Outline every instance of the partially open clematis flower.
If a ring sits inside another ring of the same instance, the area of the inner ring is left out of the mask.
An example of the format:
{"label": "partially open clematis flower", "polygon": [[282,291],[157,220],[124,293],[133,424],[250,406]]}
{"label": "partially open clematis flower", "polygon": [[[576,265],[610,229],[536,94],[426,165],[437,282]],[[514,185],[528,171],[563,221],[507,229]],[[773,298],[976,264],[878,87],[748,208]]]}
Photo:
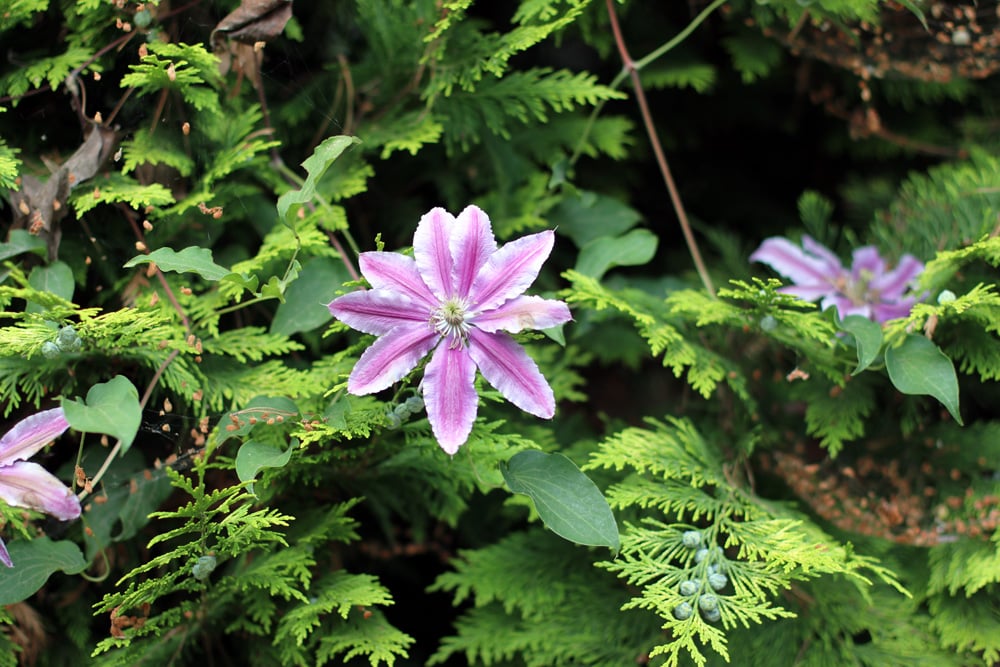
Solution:
{"label": "partially open clematis flower", "polygon": [[435,437],[446,452],[453,455],[467,439],[476,416],[478,400],[473,384],[477,367],[487,381],[517,407],[541,418],[552,418],[555,408],[554,394],[534,362],[506,332],[550,328],[572,319],[565,302],[521,295],[534,280],[553,247],[554,233],[546,231],[517,239],[498,249],[487,214],[471,205],[456,218],[442,208],[435,208],[421,218],[413,239],[414,258],[391,252],[365,252],[360,255],[361,271],[374,289],[357,291],[335,298],[328,306],[334,316],[354,329],[380,337],[364,352],[348,378],[348,392],[359,396],[384,390],[410,372],[433,349],[421,386],[428,416]]}
{"label": "partially open clematis flower", "polygon": [[821,309],[836,307],[841,319],[850,315],[861,315],[880,323],[908,315],[913,305],[926,296],[913,293],[916,278],[924,268],[919,260],[908,254],[903,256],[895,268],[888,271],[885,261],[873,245],[854,249],[852,266],[849,272],[831,251],[807,235],[802,238],[802,249],[784,237],[767,238],[749,258],[753,261],[763,262],[795,284],[780,289],[807,301],[821,300]]}
{"label": "partially open clematis flower", "polygon": [[[64,521],[80,517],[81,509],[79,500],[66,485],[40,465],[25,460],[63,433],[69,427],[61,408],[55,408],[32,415],[19,422],[0,439],[0,498],[12,506],[23,507],[46,513]],[[0,562],[9,567],[14,567],[5,545],[0,539]]]}

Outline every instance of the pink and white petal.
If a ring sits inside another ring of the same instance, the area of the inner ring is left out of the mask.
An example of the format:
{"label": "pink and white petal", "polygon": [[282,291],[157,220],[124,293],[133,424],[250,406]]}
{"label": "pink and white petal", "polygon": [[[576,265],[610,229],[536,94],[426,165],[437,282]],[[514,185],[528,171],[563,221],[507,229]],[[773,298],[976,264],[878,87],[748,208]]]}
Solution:
{"label": "pink and white petal", "polygon": [[572,316],[567,305],[563,301],[543,299],[537,296],[520,296],[514,298],[495,309],[477,314],[467,320],[471,324],[486,332],[494,332],[502,330],[514,333],[527,329],[547,329],[571,320]]}
{"label": "pink and white petal", "polygon": [[474,205],[470,205],[459,214],[450,238],[450,251],[454,262],[452,283],[458,296],[467,296],[476,276],[492,254],[497,251],[497,245],[491,227],[490,220],[486,213]]}
{"label": "pink and white petal", "polygon": [[465,346],[452,346],[445,342],[438,346],[426,368],[422,382],[423,396],[429,421],[434,435],[442,449],[450,455],[454,455],[467,440],[476,416],[478,405],[478,397],[474,385],[476,367]]}
{"label": "pink and white petal", "polygon": [[551,252],[554,242],[554,232],[547,230],[542,232],[522,237],[506,244],[491,256],[476,277],[469,293],[469,310],[475,312],[483,312],[494,309],[510,299],[521,294],[533,283],[545,261]]}
{"label": "pink and white petal", "polygon": [[450,247],[450,238],[454,230],[455,218],[443,208],[436,207],[422,217],[415,232],[413,245],[416,267],[421,277],[437,301],[443,301],[454,295],[452,280],[453,263]]}
{"label": "pink and white petal", "polygon": [[891,303],[883,303],[875,304],[872,308],[872,318],[880,324],[890,320],[905,317],[909,315],[916,301],[916,298],[908,298],[897,302]]}
{"label": "pink and white petal", "polygon": [[414,259],[399,253],[385,252],[366,252],[359,255],[359,262],[362,273],[374,288],[403,293],[418,301],[426,303],[431,309],[435,306],[438,300],[433,296],[420,276]]}
{"label": "pink and white petal", "polygon": [[502,333],[485,333],[472,328],[469,333],[469,353],[485,379],[509,401],[521,409],[536,416],[548,419],[553,417],[555,410],[555,402],[552,390],[535,363],[513,339]]}
{"label": "pink and white petal", "polygon": [[10,465],[0,466],[0,497],[11,506],[23,507],[43,512],[64,521],[80,517],[81,509],[79,500],[66,485],[40,465],[32,462],[19,461]]}
{"label": "pink and white petal", "polygon": [[854,250],[852,254],[852,265],[851,272],[852,276],[855,281],[862,280],[867,276],[869,280],[874,276],[880,276],[885,270],[885,263],[878,251],[874,246],[864,246]]}
{"label": "pink and white petal", "polygon": [[59,436],[67,429],[69,425],[65,418],[62,408],[53,408],[29,416],[19,422],[0,439],[0,466],[8,465],[16,461],[28,458]]}
{"label": "pink and white petal", "polygon": [[362,355],[348,378],[348,392],[355,395],[363,395],[375,393],[385,389],[408,374],[433,347],[440,337],[427,323],[401,324],[378,339]]}
{"label": "pink and white petal", "polygon": [[839,257],[826,247],[808,235],[803,235],[802,240],[802,245],[806,253],[814,256],[822,260],[829,272],[843,272],[844,268]]}
{"label": "pink and white petal", "polygon": [[803,285],[828,284],[844,273],[842,265],[830,266],[829,258],[824,260],[807,254],[800,248],[783,237],[773,237],[765,240],[757,250],[750,256],[750,260],[768,264],[773,270],[795,283]]}
{"label": "pink and white petal", "polygon": [[386,334],[399,325],[410,323],[430,323],[430,308],[425,304],[416,301],[405,295],[381,289],[355,291],[341,296],[328,303],[328,309],[332,315],[354,329],[366,333],[380,336]]}
{"label": "pink and white petal", "polygon": [[902,257],[898,265],[894,269],[874,278],[870,284],[870,288],[877,291],[885,300],[894,300],[900,298],[907,289],[912,286],[918,276],[924,269],[924,264],[910,254]]}
{"label": "pink and white petal", "polygon": [[837,290],[829,284],[820,284],[818,285],[795,285],[779,288],[779,292],[795,296],[805,301],[815,301],[820,298],[825,297],[829,297],[836,294]]}
{"label": "pink and white petal", "polygon": [[2,539],[0,539],[0,563],[2,563],[9,568],[13,568],[13,563],[11,559],[4,543]]}

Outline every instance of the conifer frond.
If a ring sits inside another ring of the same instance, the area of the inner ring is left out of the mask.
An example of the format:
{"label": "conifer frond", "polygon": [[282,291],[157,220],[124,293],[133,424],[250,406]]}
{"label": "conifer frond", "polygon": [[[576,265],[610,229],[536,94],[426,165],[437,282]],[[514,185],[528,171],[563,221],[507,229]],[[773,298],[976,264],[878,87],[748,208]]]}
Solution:
{"label": "conifer frond", "polygon": [[[12,97],[11,106],[17,106],[20,97],[30,90],[39,88],[47,83],[53,90],[57,90],[65,80],[71,71],[78,67],[89,59],[93,53],[92,49],[80,46],[71,46],[64,52],[56,56],[33,59],[31,64],[26,67],[18,68],[0,79],[0,90]],[[0,21],[5,21],[7,17],[2,17]]]}

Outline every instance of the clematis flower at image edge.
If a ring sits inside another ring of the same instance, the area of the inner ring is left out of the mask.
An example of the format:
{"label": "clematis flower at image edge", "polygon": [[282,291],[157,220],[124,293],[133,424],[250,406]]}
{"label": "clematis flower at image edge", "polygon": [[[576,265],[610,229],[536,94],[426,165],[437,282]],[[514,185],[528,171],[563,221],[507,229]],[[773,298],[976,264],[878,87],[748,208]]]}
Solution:
{"label": "clematis flower at image edge", "polygon": [[854,249],[851,270],[847,270],[832,251],[808,236],[803,236],[801,248],[784,237],[767,238],[749,258],[768,265],[778,273],[794,283],[779,290],[809,301],[821,300],[820,309],[835,307],[841,319],[851,315],[861,315],[881,324],[889,320],[907,316],[915,303],[927,297],[913,292],[917,276],[923,271],[924,264],[910,254],[904,255],[894,269],[888,271],[886,262],[873,245]]}
{"label": "clematis flower at image edge", "polygon": [[[63,433],[69,426],[60,407],[34,414],[20,421],[0,439],[0,499],[12,506],[28,508],[48,514],[65,521],[77,518],[82,513],[79,500],[66,485],[40,465],[25,460]],[[14,566],[2,540],[0,540],[0,561],[9,568]]]}
{"label": "clematis flower at image edge", "polygon": [[348,392],[357,395],[372,394],[387,388],[413,370],[423,357],[433,352],[420,385],[433,434],[444,451],[452,455],[467,441],[476,416],[479,401],[473,385],[477,368],[489,384],[520,409],[542,418],[552,418],[556,407],[552,390],[527,352],[507,334],[529,329],[548,329],[573,319],[565,302],[522,295],[537,276],[555,241],[551,230],[525,236],[498,247],[487,214],[475,206],[469,206],[456,217],[439,207],[422,216],[413,238],[414,257],[388,252],[364,252],[359,257],[361,272],[374,289],[354,291],[334,299],[327,307],[337,319],[360,331],[379,337],[362,355],[348,378]]}

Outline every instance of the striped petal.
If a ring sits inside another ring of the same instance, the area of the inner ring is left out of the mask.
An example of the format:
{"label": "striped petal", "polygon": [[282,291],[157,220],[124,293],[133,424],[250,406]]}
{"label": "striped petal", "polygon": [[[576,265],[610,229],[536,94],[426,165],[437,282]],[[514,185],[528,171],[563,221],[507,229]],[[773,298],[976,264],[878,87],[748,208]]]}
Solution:
{"label": "striped petal", "polygon": [[413,245],[416,267],[423,281],[438,301],[443,301],[453,296],[452,274],[453,264],[450,246],[450,237],[456,221],[452,215],[442,208],[436,207],[422,217],[415,232]]}
{"label": "striped petal", "polygon": [[359,263],[364,276],[374,288],[400,292],[409,296],[417,301],[425,303],[429,306],[433,306],[437,301],[421,278],[414,259],[398,253],[384,252],[364,252],[359,257]]}
{"label": "striped petal", "polygon": [[469,353],[485,379],[508,400],[519,408],[536,416],[547,419],[553,417],[555,410],[555,402],[552,390],[534,362],[516,342],[504,333],[493,334],[471,329],[469,333]]}
{"label": "striped petal", "polygon": [[364,395],[378,392],[388,387],[408,374],[434,346],[439,338],[438,334],[426,324],[405,324],[398,326],[376,340],[374,344],[365,351],[357,362],[348,379],[348,391],[355,395]]}
{"label": "striped petal", "polygon": [[903,294],[915,281],[917,277],[924,269],[923,263],[911,255],[904,255],[897,266],[892,270],[875,277],[869,284],[870,289],[875,290],[886,300],[895,300],[901,298]]}
{"label": "striped petal", "polygon": [[559,325],[572,319],[568,306],[562,301],[544,299],[536,296],[518,296],[497,308],[471,317],[468,321],[483,331],[492,332],[502,330],[514,333],[527,329],[545,329]]}
{"label": "striped petal", "polygon": [[81,512],[80,501],[66,485],[40,465],[31,462],[19,461],[9,465],[0,467],[0,497],[11,506],[23,507],[43,512],[64,521],[79,517]]}
{"label": "striped petal", "polygon": [[521,294],[533,283],[545,261],[551,252],[554,242],[554,234],[550,229],[543,232],[522,237],[506,244],[493,254],[482,268],[474,281],[469,293],[470,311],[488,311]]}
{"label": "striped petal", "polygon": [[470,205],[459,214],[450,238],[450,249],[454,264],[452,277],[457,296],[467,296],[475,278],[492,254],[497,251],[497,246],[491,227],[490,220],[486,213],[474,205]]}
{"label": "striped petal", "polygon": [[343,295],[333,300],[328,306],[330,313],[339,320],[356,330],[375,335],[384,335],[401,324],[430,323],[430,309],[426,304],[416,301],[408,296],[383,289],[361,290]]}
{"label": "striped petal", "polygon": [[9,465],[15,461],[29,458],[47,444],[51,442],[65,431],[69,426],[61,408],[55,408],[34,414],[20,421],[0,439],[0,466]]}
{"label": "striped petal", "polygon": [[465,346],[453,346],[446,343],[439,345],[426,369],[422,383],[424,400],[429,421],[434,435],[442,449],[453,456],[467,440],[477,414],[478,398],[474,385],[476,367]]}
{"label": "striped petal", "polygon": [[[773,237],[765,240],[757,250],[750,256],[751,261],[766,263],[775,271],[799,286],[824,285],[831,285],[844,271],[838,261],[835,267],[831,265],[831,256],[827,256],[826,248],[823,258],[811,256],[787,239],[780,237]],[[813,242],[815,246],[820,245]]]}
{"label": "striped petal", "polygon": [[0,539],[0,563],[2,563],[9,568],[13,568],[13,563],[2,539]]}

